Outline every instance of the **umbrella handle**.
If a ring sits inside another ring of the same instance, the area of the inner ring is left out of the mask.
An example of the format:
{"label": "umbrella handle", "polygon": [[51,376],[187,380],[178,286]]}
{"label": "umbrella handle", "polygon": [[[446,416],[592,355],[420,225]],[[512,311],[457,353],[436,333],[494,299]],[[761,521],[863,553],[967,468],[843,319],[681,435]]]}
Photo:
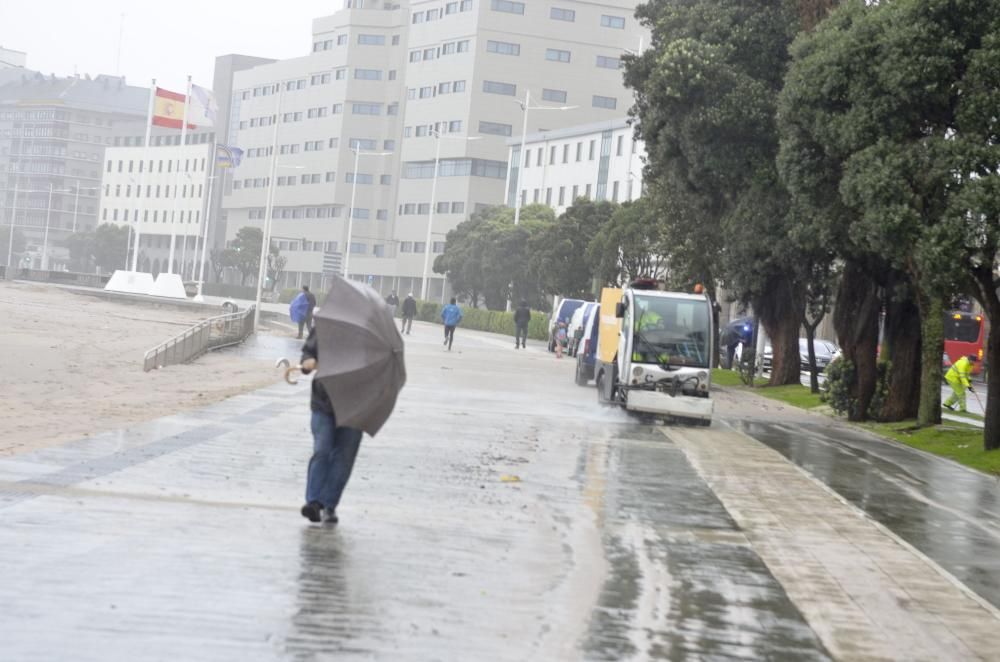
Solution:
{"label": "umbrella handle", "polygon": [[286,382],[293,385],[297,383],[298,379],[292,379],[292,375],[296,372],[300,372],[302,368],[301,365],[292,366],[287,358],[281,358],[276,361],[275,368],[284,368],[284,378]]}

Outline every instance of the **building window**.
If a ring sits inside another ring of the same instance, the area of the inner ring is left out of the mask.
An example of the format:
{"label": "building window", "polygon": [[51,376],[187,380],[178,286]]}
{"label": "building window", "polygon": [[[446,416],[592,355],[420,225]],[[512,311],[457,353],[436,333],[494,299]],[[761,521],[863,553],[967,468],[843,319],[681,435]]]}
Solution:
{"label": "building window", "polygon": [[392,46],[399,45],[400,41],[400,36],[398,35],[393,35],[391,39],[391,44],[394,45]]}
{"label": "building window", "polygon": [[456,214],[460,214],[464,213],[464,202],[460,201],[451,203],[451,213]]}
{"label": "building window", "polygon": [[466,81],[462,80],[458,81],[454,81],[452,85],[452,91],[456,93],[463,92],[466,90]]}
{"label": "building window", "polygon": [[542,94],[543,100],[558,103],[565,103],[567,100],[567,92],[560,90],[543,88]]}
{"label": "building window", "polygon": [[550,154],[549,163],[551,165],[555,164],[556,160],[557,147],[555,146],[551,146],[550,150]]}
{"label": "building window", "polygon": [[463,12],[470,11],[473,6],[473,0],[461,0],[460,7],[460,11]]}
{"label": "building window", "polygon": [[409,241],[400,241],[399,251],[402,253],[413,253],[413,242]]}
{"label": "building window", "polygon": [[340,68],[335,71],[335,80],[342,80],[346,79],[346,72],[347,72],[346,68]]}
{"label": "building window", "polygon": [[434,86],[426,86],[419,89],[419,98],[423,99],[426,98],[432,98],[434,95]]}
{"label": "building window", "polygon": [[338,46],[339,45],[345,45],[347,44],[348,36],[347,34],[342,34],[338,36],[336,41]]}
{"label": "building window", "polygon": [[616,152],[616,156],[622,156],[623,152],[623,140],[624,136],[620,135],[617,137]]}
{"label": "building window", "polygon": [[370,45],[385,46],[385,37],[382,35],[360,34],[358,36],[358,45]]}
{"label": "building window", "polygon": [[373,245],[373,255],[376,257],[385,257],[385,246],[382,244]]}
{"label": "building window", "polygon": [[540,189],[534,189],[533,192],[533,202],[535,203],[539,203],[540,199]]}
{"label": "building window", "polygon": [[483,81],[483,92],[487,93],[505,95],[516,96],[516,85],[507,83],[492,81]]}
{"label": "building window", "polygon": [[393,81],[397,79],[397,70],[389,70],[388,73],[387,79],[391,81]]}
{"label": "building window", "polygon": [[418,203],[416,213],[422,216],[430,214],[430,203]]}
{"label": "building window", "polygon": [[388,174],[381,174],[380,177],[380,185],[391,185],[392,179],[392,175]]}
{"label": "building window", "polygon": [[565,200],[565,187],[560,185],[558,196],[558,205],[563,207]]}
{"label": "building window", "polygon": [[525,4],[521,2],[514,2],[507,0],[491,0],[491,9],[495,11],[523,15],[525,10]]}
{"label": "building window", "polygon": [[376,216],[377,220],[383,220],[383,221],[388,219],[388,209],[377,209]]}
{"label": "building window", "polygon": [[377,140],[373,139],[352,138],[349,143],[351,150],[373,151],[377,149]]}
{"label": "building window", "polygon": [[587,184],[585,188],[585,196],[587,199],[591,199],[592,184]]}
{"label": "building window", "polygon": [[596,58],[596,66],[600,68],[617,69],[621,68],[621,62],[619,58],[598,55]]}
{"label": "building window", "polygon": [[377,103],[356,103],[352,104],[352,114],[367,115],[380,115],[382,105]]}
{"label": "building window", "polygon": [[438,51],[434,48],[428,48],[423,50],[423,54],[422,57],[424,61],[433,60],[438,56]]}
{"label": "building window", "polygon": [[416,50],[409,53],[409,62],[411,63],[420,62],[421,58],[421,50]]}
{"label": "building window", "polygon": [[550,18],[554,20],[558,20],[571,22],[575,21],[575,11],[573,10],[552,7],[550,10]]}
{"label": "building window", "polygon": [[[350,247],[350,252],[353,254],[363,254],[366,252],[367,246],[365,243],[359,242],[351,242]],[[353,210],[356,212],[362,211],[358,209]]]}
{"label": "building window", "polygon": [[520,45],[515,43],[487,40],[487,52],[508,55],[519,56],[520,52]]}
{"label": "building window", "polygon": [[436,254],[440,254],[444,252],[445,248],[445,241],[436,241],[432,243],[432,252]]}
{"label": "building window", "polygon": [[610,28],[621,29],[625,29],[625,18],[623,17],[606,15],[601,15],[601,26]]}
{"label": "building window", "polygon": [[568,163],[569,158],[569,143],[563,145],[562,163]]}
{"label": "building window", "polygon": [[525,152],[524,168],[529,168],[531,164],[531,149],[526,149]]}
{"label": "building window", "polygon": [[573,185],[572,189],[571,200],[571,205],[577,199],[578,195],[578,185]]}
{"label": "building window", "polygon": [[614,181],[612,188],[612,202],[618,202],[619,190],[619,181]]}
{"label": "building window", "polygon": [[512,125],[485,121],[481,121],[479,124],[479,132],[492,135],[511,136],[512,134]]}
{"label": "building window", "polygon": [[570,63],[571,55],[570,51],[555,49],[546,49],[546,59],[550,61],[566,63]]}
{"label": "building window", "polygon": [[383,141],[383,151],[394,151],[396,146],[395,140],[389,139]]}
{"label": "building window", "polygon": [[377,69],[367,69],[355,68],[355,79],[360,80],[382,80],[382,71]]}
{"label": "building window", "polygon": [[399,103],[392,103],[387,106],[387,115],[394,116],[398,115],[399,107]]}
{"label": "building window", "polygon": [[343,103],[336,103],[331,108],[331,113],[335,115],[343,113]]}
{"label": "building window", "polygon": [[354,183],[356,178],[358,184],[372,184],[374,180],[373,175],[364,173],[357,173],[357,177],[354,172],[349,172],[345,175],[346,183]]}
{"label": "building window", "polygon": [[457,43],[457,49],[458,53],[464,53],[469,51],[469,46],[470,42],[467,40],[462,40]]}
{"label": "building window", "polygon": [[[596,141],[592,139],[589,143],[589,151],[588,160],[594,160],[595,156]],[[588,191],[588,198],[589,196],[589,190]],[[587,188],[589,189],[589,184]]]}
{"label": "building window", "polygon": [[439,214],[444,214],[449,213],[450,203],[448,202],[437,202],[435,208],[435,212]]}
{"label": "building window", "polygon": [[445,7],[445,15],[450,15],[458,12],[458,2],[448,2]]}
{"label": "building window", "polygon": [[543,162],[543,148],[538,148],[537,150],[537,154],[536,165],[538,166],[542,166]]}
{"label": "building window", "polygon": [[335,180],[336,176],[334,171],[329,171],[325,173],[325,181],[329,183],[331,182],[335,182]]}
{"label": "building window", "polygon": [[592,106],[596,108],[616,109],[617,104],[617,100],[616,98],[594,95],[592,98]]}
{"label": "building window", "polygon": [[332,149],[338,147],[339,145],[339,138],[335,137],[333,137],[328,140],[328,147]]}
{"label": "building window", "polygon": [[448,122],[448,132],[453,133],[461,132],[462,128],[462,120],[454,120]]}

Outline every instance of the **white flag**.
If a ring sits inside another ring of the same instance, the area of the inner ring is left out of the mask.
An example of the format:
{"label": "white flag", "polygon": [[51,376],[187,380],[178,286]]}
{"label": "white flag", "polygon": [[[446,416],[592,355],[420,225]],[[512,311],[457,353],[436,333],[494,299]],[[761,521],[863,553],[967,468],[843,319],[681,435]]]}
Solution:
{"label": "white flag", "polygon": [[190,101],[191,105],[188,118],[190,123],[200,126],[214,126],[218,109],[214,96],[211,90],[192,84]]}

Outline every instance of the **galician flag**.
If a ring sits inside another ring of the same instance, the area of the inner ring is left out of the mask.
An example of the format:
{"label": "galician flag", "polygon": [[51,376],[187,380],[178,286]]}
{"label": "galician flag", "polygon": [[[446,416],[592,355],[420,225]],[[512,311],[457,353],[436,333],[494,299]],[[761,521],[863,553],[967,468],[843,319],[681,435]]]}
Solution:
{"label": "galician flag", "polygon": [[188,117],[189,122],[193,122],[199,126],[215,126],[218,109],[212,90],[191,84],[191,106]]}
{"label": "galician flag", "polygon": [[[183,124],[185,100],[185,95],[157,87],[154,102],[152,125],[181,130]],[[195,125],[191,124],[189,116],[188,129],[194,129]]]}

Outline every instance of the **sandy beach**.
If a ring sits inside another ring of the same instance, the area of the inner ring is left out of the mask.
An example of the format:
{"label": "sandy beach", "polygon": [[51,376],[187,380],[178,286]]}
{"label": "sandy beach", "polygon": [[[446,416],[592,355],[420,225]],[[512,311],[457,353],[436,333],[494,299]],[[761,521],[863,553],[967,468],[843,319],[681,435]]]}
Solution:
{"label": "sandy beach", "polygon": [[206,316],[200,312],[113,302],[46,285],[0,282],[0,456],[11,455],[196,407],[273,383],[279,379],[271,362],[237,357],[232,352],[210,353],[192,363],[146,373],[142,368],[144,352]]}

